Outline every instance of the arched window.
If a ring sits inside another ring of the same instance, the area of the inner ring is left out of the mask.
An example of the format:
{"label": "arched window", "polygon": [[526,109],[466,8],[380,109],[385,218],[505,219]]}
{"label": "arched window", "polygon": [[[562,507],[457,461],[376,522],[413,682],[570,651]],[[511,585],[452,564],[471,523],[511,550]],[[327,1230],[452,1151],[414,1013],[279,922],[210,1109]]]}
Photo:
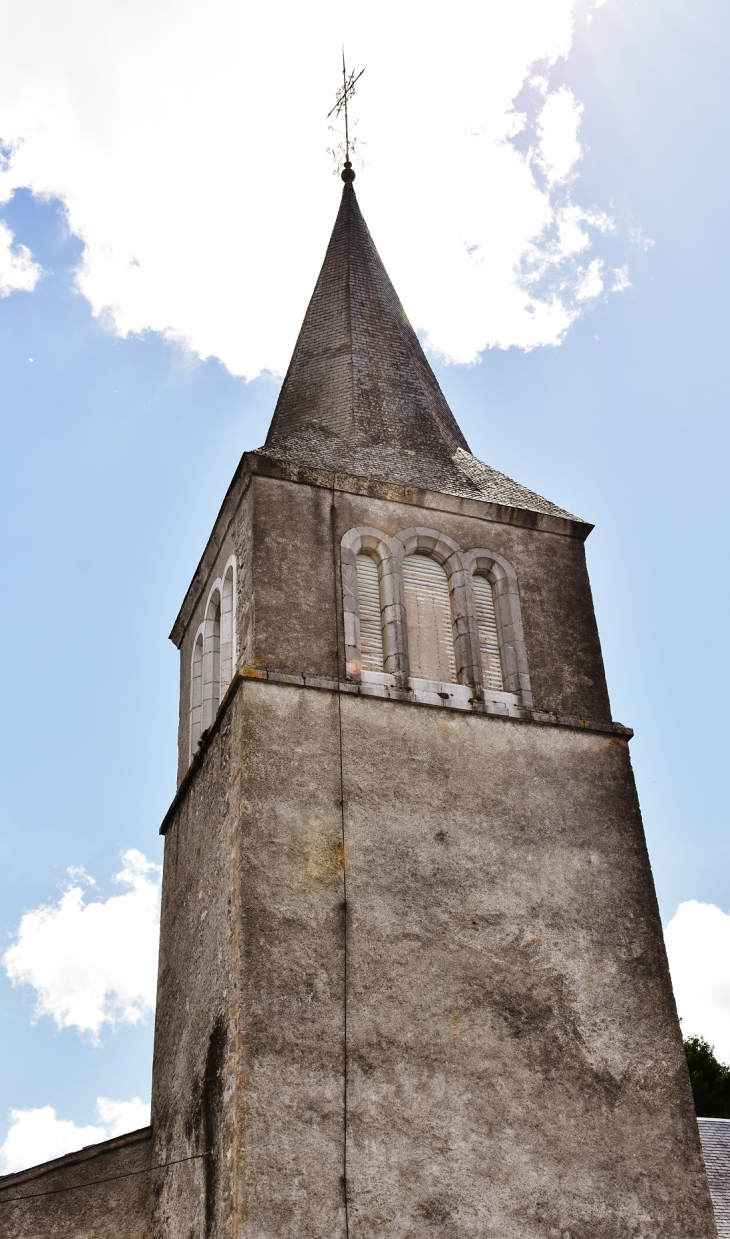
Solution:
{"label": "arched window", "polygon": [[220,700],[220,636],[221,598],[217,589],[210,598],[203,627],[203,697],[202,722],[204,731],[210,728],[215,718]]}
{"label": "arched window", "polygon": [[358,553],[356,557],[359,621],[360,619],[360,648],[362,669],[371,671],[384,672],[384,663],[381,602],[378,564],[370,555]]}
{"label": "arched window", "polygon": [[236,668],[236,556],[231,556],[225,568],[222,581],[219,577],[211,586],[202,624],[195,638],[191,670],[190,719],[190,758],[194,756],[197,750],[201,734],[208,731],[214,723],[221,702],[231,684]]}
{"label": "arched window", "polygon": [[436,681],[457,683],[457,676],[453,632],[453,618],[448,578],[444,569],[436,560],[425,554],[409,554],[403,559],[403,582],[407,623],[410,676]]}
{"label": "arched window", "polygon": [[232,563],[227,568],[223,581],[221,597],[220,628],[220,698],[224,696],[232,680],[234,668],[234,645],[235,641],[234,620],[234,569]]}
{"label": "arched window", "polygon": [[202,730],[203,659],[203,636],[201,631],[197,636],[194,646],[191,673],[190,718],[190,756],[195,755]]}
{"label": "arched window", "polygon": [[[360,682],[360,691],[381,696],[407,688],[410,700],[435,705],[434,693],[454,708],[478,708],[522,717],[521,711],[532,709],[533,703],[522,624],[518,581],[514,567],[498,553],[484,548],[463,550],[449,535],[427,527],[410,527],[391,536],[373,527],[362,526],[350,530],[342,537],[342,598],[345,664],[348,677]],[[457,687],[442,691],[444,684]]]}
{"label": "arched window", "polygon": [[481,659],[482,681],[485,688],[502,691],[504,687],[499,647],[499,640],[492,584],[484,575],[474,575],[473,585],[476,608],[476,615]]}
{"label": "arched window", "polygon": [[[482,682],[486,690],[498,691],[515,695],[519,707],[530,710],[533,706],[529,669],[521,616],[520,595],[517,575],[513,566],[499,554],[485,548],[476,548],[462,553],[463,563],[472,580],[476,622],[473,646],[478,650]],[[501,683],[496,679],[498,670]]]}

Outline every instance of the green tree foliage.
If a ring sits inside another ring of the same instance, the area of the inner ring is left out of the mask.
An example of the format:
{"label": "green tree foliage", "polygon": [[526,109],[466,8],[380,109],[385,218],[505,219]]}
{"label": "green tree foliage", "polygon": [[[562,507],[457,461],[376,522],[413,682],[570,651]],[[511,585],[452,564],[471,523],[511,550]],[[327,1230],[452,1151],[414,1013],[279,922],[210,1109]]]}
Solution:
{"label": "green tree foliage", "polygon": [[694,1036],[685,1040],[684,1045],[690,1077],[696,1112],[699,1117],[730,1118],[730,1066],[720,1062],[715,1058],[714,1049],[703,1037]]}

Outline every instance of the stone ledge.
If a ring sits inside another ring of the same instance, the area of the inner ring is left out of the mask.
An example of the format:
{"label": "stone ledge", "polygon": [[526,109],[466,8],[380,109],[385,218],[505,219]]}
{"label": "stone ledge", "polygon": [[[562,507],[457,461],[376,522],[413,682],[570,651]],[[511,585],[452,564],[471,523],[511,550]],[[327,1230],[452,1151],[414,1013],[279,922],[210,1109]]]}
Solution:
{"label": "stone ledge", "polygon": [[267,454],[263,448],[244,456],[250,463],[251,472],[264,476],[333,491],[387,500],[431,510],[470,516],[491,523],[508,524],[576,538],[584,542],[595,526],[577,517],[542,512],[476,496],[463,496],[444,491],[433,490],[411,483],[384,481],[365,476],[282,460]]}
{"label": "stone ledge", "polygon": [[496,701],[481,701],[459,694],[446,698],[445,694],[427,692],[423,693],[379,683],[364,683],[285,671],[273,668],[248,665],[236,672],[211,726],[201,737],[198,749],[180,784],[158,832],[164,835],[187,786],[201,765],[210,742],[219,729],[223,719],[242,682],[246,679],[360,696],[375,697],[427,708],[509,719],[513,721],[566,728],[616,736],[628,741],[634,736],[633,730],[617,722],[592,719],[557,712],[526,709],[513,704]]}
{"label": "stone ledge", "polygon": [[507,524],[585,540],[595,526],[578,518],[557,516],[474,497],[469,498],[395,482],[382,482],[366,477],[285,462],[269,457],[262,451],[244,453],[237,467],[170,634],[170,638],[179,649],[189,621],[227,531],[254,474],[265,477],[347,494],[391,501],[428,510],[471,517],[490,524]]}
{"label": "stone ledge", "polygon": [[585,730],[620,736],[628,740],[634,736],[633,730],[617,722],[592,719],[550,711],[541,711],[498,702],[478,701],[471,697],[466,705],[457,694],[447,700],[439,693],[421,693],[380,684],[365,684],[347,680],[339,681],[326,677],[287,672],[276,669],[248,665],[239,672],[240,678],[346,693],[352,695],[381,697],[411,704],[425,705],[433,708],[515,719],[520,721]]}

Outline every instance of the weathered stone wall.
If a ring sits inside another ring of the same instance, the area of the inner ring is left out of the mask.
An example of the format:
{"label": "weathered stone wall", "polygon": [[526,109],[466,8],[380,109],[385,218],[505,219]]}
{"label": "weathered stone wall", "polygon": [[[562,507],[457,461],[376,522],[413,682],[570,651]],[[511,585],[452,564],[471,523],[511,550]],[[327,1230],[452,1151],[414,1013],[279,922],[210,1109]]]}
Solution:
{"label": "weathered stone wall", "polygon": [[625,739],[363,699],[342,698],[348,897],[348,1173],[354,1234],[495,1236],[503,1239],[713,1236],[714,1229],[681,1041]]}
{"label": "weathered stone wall", "polygon": [[[180,1235],[183,1217],[202,1235],[314,1239],[344,1233],[342,1176],[346,1142],[348,1209],[353,1234],[407,1239],[434,1234],[501,1239],[713,1238],[713,1219],[625,739],[581,731],[243,679],[168,825],[153,1119],[160,1162],[214,1149],[214,1208],[199,1163],[183,1163],[165,1177],[156,1235]],[[347,905],[344,918],[339,775],[341,710]],[[217,1035],[223,1052],[212,1069],[209,1048]]]}
{"label": "weathered stone wall", "polygon": [[150,1239],[150,1169],[151,1137],[148,1128],[85,1149],[28,1170],[0,1178],[0,1234],[13,1239]]}
{"label": "weathered stone wall", "polygon": [[236,1012],[240,1002],[240,968],[239,824],[240,769],[231,730],[236,715],[228,710],[206,751],[201,766],[185,787],[185,796],[166,836],[153,1068],[152,1113],[155,1164],[170,1164],[170,1168],[153,1176],[155,1234],[209,1236],[222,1216],[230,1217],[232,1132],[235,1121]]}
{"label": "weathered stone wall", "polygon": [[156,1236],[297,1235],[338,1234],[342,1217],[343,1047],[343,893],[336,694],[267,694],[267,685],[241,682],[167,826],[152,1110],[156,1162],[179,1162],[160,1182],[155,1212]]}

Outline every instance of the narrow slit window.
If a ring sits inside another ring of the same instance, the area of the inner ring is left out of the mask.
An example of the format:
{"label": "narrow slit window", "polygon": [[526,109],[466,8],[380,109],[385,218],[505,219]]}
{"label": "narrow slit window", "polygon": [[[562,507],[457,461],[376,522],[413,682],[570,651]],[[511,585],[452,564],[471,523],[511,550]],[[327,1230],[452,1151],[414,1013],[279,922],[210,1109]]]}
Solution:
{"label": "narrow slit window", "polygon": [[484,687],[499,691],[503,691],[503,680],[499,648],[497,624],[492,586],[488,579],[482,576],[473,576],[473,582],[481,658],[482,676]]}
{"label": "narrow slit window", "polygon": [[202,703],[203,681],[203,642],[202,634],[197,637],[194,647],[191,672],[190,717],[190,753],[191,757],[195,755],[202,730]]}
{"label": "narrow slit window", "polygon": [[453,620],[448,579],[444,568],[428,555],[416,554],[406,556],[403,566],[403,580],[407,620],[410,672],[412,676],[437,681],[455,683],[457,679],[453,632]]}
{"label": "narrow slit window", "polygon": [[220,596],[216,593],[209,604],[204,626],[203,663],[203,703],[202,718],[203,730],[210,728],[215,718],[220,700]]}
{"label": "narrow slit window", "polygon": [[233,677],[234,665],[234,587],[233,566],[228,568],[223,582],[220,617],[220,693],[221,699],[225,694]]}
{"label": "narrow slit window", "polygon": [[372,557],[364,554],[357,554],[356,559],[358,594],[358,605],[360,621],[360,644],[362,669],[383,672],[384,666],[381,607],[378,565]]}

